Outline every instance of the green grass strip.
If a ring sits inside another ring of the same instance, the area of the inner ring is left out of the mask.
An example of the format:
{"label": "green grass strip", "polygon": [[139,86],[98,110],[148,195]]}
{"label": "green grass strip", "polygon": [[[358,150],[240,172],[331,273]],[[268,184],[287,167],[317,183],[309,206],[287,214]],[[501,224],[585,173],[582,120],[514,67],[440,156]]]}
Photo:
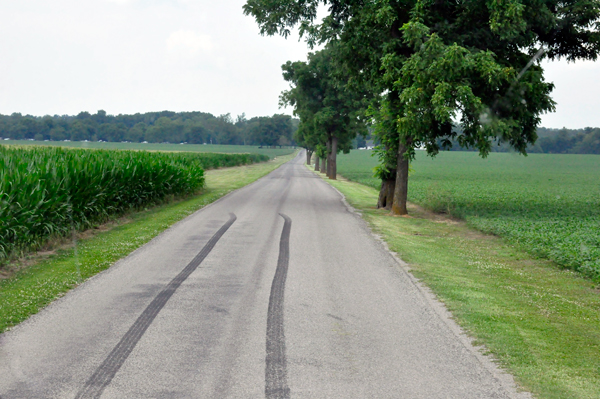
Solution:
{"label": "green grass strip", "polygon": [[141,212],[129,215],[127,223],[121,224],[111,230],[100,233],[91,238],[79,241],[73,248],[59,250],[57,254],[20,271],[8,279],[0,280],[0,333],[21,322],[90,277],[108,268],[115,262],[146,243],[173,224],[234,190],[251,183],[272,171],[285,162],[293,158],[294,154],[280,157],[266,163],[206,171],[206,186],[201,194],[179,202],[163,205]]}
{"label": "green grass strip", "polygon": [[513,374],[520,385],[540,398],[600,398],[600,292],[593,283],[568,270],[563,270],[548,261],[536,259],[495,236],[485,235],[469,227],[465,223],[441,217],[413,206],[409,209],[410,217],[391,217],[387,211],[375,209],[378,191],[370,187],[347,181],[328,181],[345,195],[348,202],[360,211],[375,233],[380,234],[392,251],[409,264],[412,273],[426,284],[448,308],[462,327],[491,353],[503,367]]}

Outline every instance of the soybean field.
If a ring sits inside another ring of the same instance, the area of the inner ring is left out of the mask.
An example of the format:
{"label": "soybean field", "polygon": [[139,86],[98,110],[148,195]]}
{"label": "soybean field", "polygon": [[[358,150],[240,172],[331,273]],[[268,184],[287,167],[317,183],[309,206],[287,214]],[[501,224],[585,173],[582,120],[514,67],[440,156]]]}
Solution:
{"label": "soybean field", "polygon": [[[578,271],[595,280],[600,282],[600,155],[567,155],[531,154],[527,157],[509,153],[492,153],[484,160],[475,152],[444,152],[432,159],[419,150],[415,161],[411,163],[411,171],[409,181],[409,200],[431,210],[464,219],[472,226],[484,232],[498,235],[537,256],[547,258],[562,266]],[[377,159],[371,156],[371,151],[362,150],[338,157],[338,172],[344,177],[376,188],[380,188],[380,181],[373,177],[373,168],[378,164]]]}
{"label": "soybean field", "polygon": [[83,150],[46,147],[12,147],[0,146],[0,267],[12,254],[38,249],[51,238],[64,237],[106,221],[110,217],[160,202],[172,197],[189,195],[201,189],[204,184],[204,169],[241,165],[268,160],[267,155],[251,154],[223,154],[169,153],[133,151]]}

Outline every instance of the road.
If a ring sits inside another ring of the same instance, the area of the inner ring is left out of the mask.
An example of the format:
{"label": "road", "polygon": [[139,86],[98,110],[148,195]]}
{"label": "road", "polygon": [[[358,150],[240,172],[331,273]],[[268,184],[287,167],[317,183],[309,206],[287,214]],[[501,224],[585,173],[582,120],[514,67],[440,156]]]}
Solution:
{"label": "road", "polygon": [[360,217],[347,207],[340,194],[303,165],[302,154],[269,175],[186,218],[103,273],[92,278],[16,328],[0,336],[0,398],[410,398],[528,398],[528,394],[516,393],[511,377],[499,371],[493,363],[474,349],[440,304],[405,269],[371,233]]}

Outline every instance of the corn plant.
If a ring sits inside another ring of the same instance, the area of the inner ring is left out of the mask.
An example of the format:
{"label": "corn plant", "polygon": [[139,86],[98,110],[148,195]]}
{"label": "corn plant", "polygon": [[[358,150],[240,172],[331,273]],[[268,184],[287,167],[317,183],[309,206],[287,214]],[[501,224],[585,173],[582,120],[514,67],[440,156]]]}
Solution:
{"label": "corn plant", "polygon": [[225,154],[169,153],[134,151],[83,150],[43,147],[27,147],[23,148],[0,146],[0,266],[13,254],[38,249],[52,237],[63,237],[106,221],[110,217],[162,201],[172,196],[185,196],[200,190],[204,184],[204,170],[214,168],[264,161],[267,157],[254,154]]}

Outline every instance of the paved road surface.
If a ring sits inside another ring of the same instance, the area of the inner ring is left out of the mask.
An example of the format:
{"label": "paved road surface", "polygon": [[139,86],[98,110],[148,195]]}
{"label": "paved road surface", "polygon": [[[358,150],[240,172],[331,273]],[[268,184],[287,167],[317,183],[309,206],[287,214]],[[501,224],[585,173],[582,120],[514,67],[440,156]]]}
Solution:
{"label": "paved road surface", "polygon": [[510,378],[496,370],[492,363],[473,349],[437,303],[423,291],[367,229],[363,221],[345,206],[340,194],[304,166],[302,154],[269,175],[187,218],[107,271],[96,276],[15,329],[0,336],[0,398],[356,398],[513,398],[529,396],[515,393]]}

